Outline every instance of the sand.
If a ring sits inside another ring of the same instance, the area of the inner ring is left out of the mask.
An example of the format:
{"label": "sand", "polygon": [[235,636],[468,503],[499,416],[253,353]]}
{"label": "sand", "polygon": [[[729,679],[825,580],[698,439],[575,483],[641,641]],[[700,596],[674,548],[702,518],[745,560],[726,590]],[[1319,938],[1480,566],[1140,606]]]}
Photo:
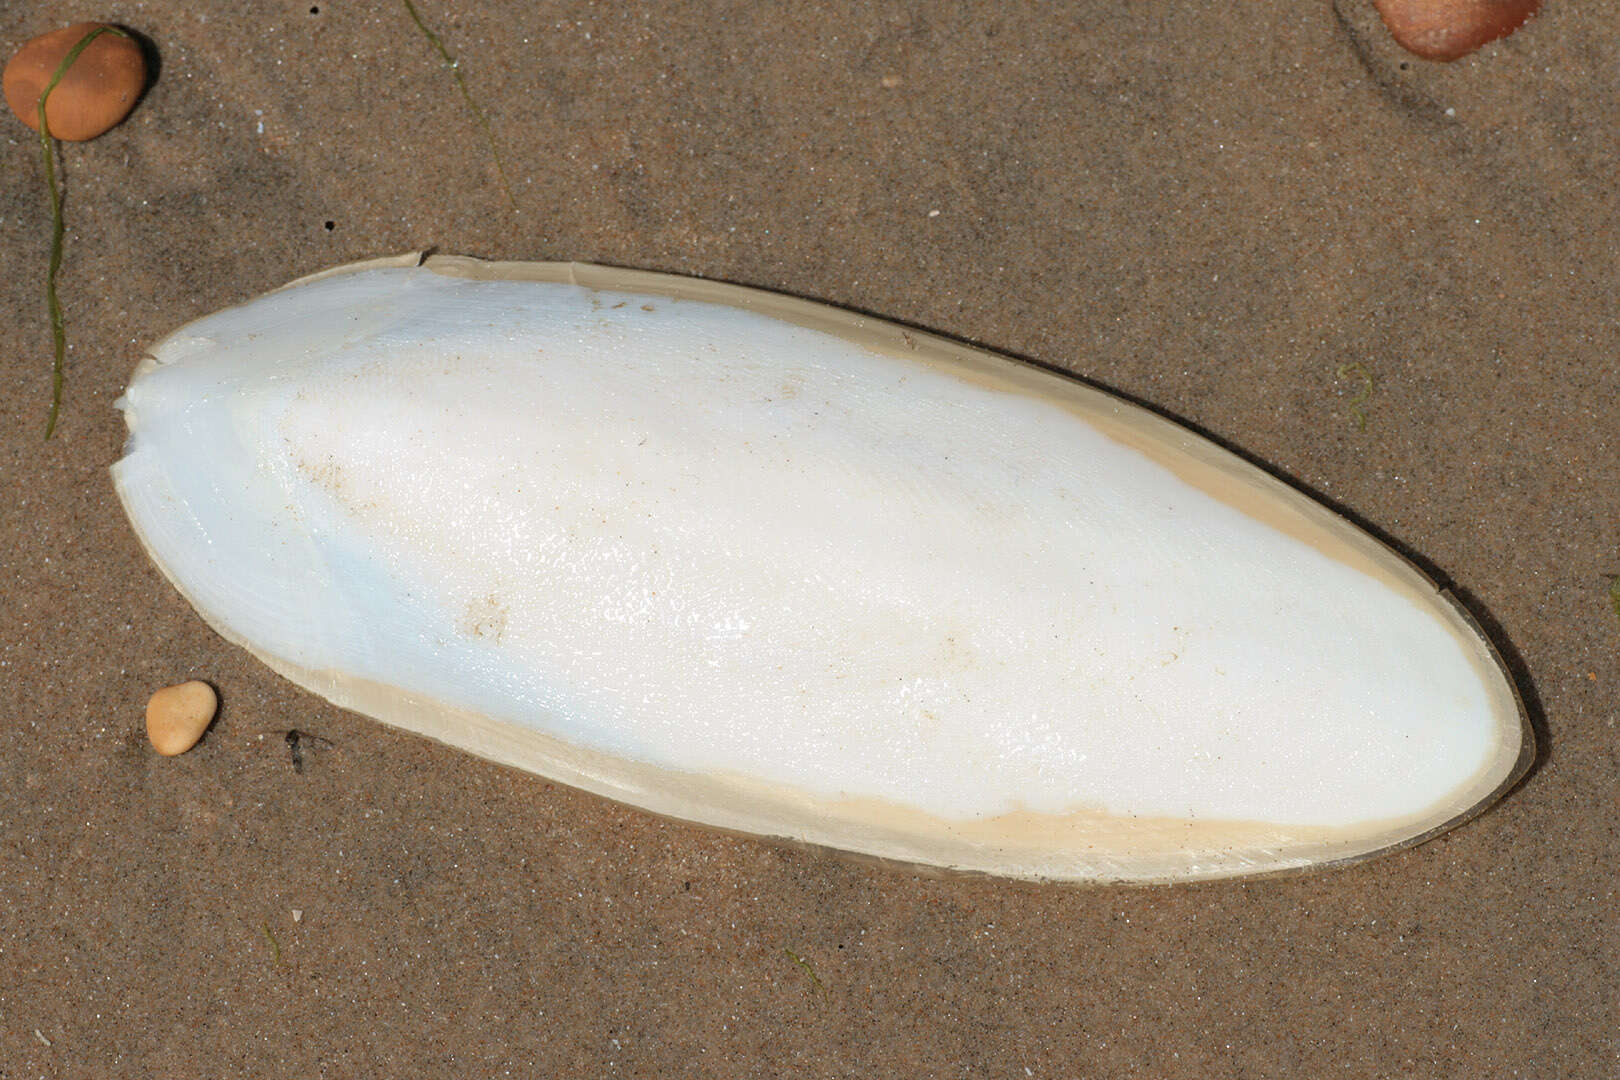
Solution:
{"label": "sand", "polygon": [[[513,194],[508,201],[479,125],[401,3],[189,4],[150,0],[43,16],[21,4],[0,9],[3,47],[77,17],[120,20],[155,42],[162,70],[128,123],[63,153],[69,230],[62,285],[71,349],[63,424],[45,444],[50,338],[41,300],[49,222],[35,141],[8,115],[0,126],[0,694],[0,1077],[439,1076],[1598,1077],[1620,1070],[1616,692],[1620,629],[1605,575],[1620,573],[1620,238],[1616,216],[1616,4],[1553,1],[1523,32],[1450,66],[1403,56],[1361,0],[1306,4],[794,6],[421,3],[486,115]],[[1536,771],[1493,811],[1438,841],[1352,868],[1274,880],[1135,890],[1054,888],[919,876],[666,822],[397,733],[297,690],[212,634],[143,557],[107,481],[124,432],[113,402],[146,345],[185,321],[327,265],[422,247],[494,258],[587,260],[725,279],[870,311],[1075,372],[1199,428],[1343,510],[1456,588],[1510,658],[1545,744]],[[221,715],[196,750],[164,760],[144,742],[143,704],[154,689],[196,676],[220,687]]]}

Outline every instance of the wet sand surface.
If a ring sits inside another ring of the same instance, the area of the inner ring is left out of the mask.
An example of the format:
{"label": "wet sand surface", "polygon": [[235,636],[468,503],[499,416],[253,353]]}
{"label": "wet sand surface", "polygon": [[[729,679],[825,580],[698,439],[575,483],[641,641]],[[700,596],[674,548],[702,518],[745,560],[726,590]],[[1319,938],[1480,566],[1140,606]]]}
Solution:
{"label": "wet sand surface", "polygon": [[[57,438],[43,443],[51,347],[42,294],[50,224],[36,141],[9,113],[0,126],[0,492],[0,1077],[386,1076],[1597,1077],[1620,1070],[1620,838],[1615,829],[1620,622],[1605,575],[1620,573],[1620,249],[1615,190],[1620,6],[1556,2],[1518,34],[1448,66],[1400,53],[1366,4],[945,5],[446,5],[419,0],[488,120],[511,200],[475,117],[402,3],[309,2],[215,7],[154,1],[51,13],[0,8],[3,47],[81,17],[121,21],[155,43],[162,69],[130,121],[97,141],[65,147],[67,394]],[[1458,591],[1510,660],[1544,741],[1537,770],[1492,812],[1433,843],[1350,868],[1288,878],[1167,888],[1073,889],[921,876],[666,822],[393,731],[298,690],[212,634],[149,563],[125,523],[106,474],[124,439],[114,400],[147,345],[187,320],[340,262],[426,247],[492,258],[595,261],[735,281],[865,310],[1079,373],[1208,433],[1348,513]],[[223,709],[198,748],[168,760],[146,745],[141,713],[152,690],[196,676],[216,683]]]}

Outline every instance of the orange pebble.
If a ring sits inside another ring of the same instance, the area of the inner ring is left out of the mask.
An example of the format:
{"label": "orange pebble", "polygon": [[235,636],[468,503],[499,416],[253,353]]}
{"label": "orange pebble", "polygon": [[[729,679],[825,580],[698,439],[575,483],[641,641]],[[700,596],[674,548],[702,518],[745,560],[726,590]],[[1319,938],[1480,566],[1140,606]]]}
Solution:
{"label": "orange pebble", "polygon": [[1426,59],[1446,61],[1454,60],[1515,31],[1540,7],[1540,0],[1374,0],[1374,5],[1394,38],[1406,50]]}
{"label": "orange pebble", "polygon": [[192,748],[200,739],[214,717],[218,701],[216,692],[208,683],[194,680],[159,690],[150,697],[146,712],[146,723],[149,740],[158,753],[167,756],[175,756]]}
{"label": "orange pebble", "polygon": [[[49,95],[46,112],[51,136],[68,141],[83,141],[97,137],[121,122],[134,106],[146,82],[146,66],[140,47],[130,38],[109,32],[97,36],[78,56]],[[28,126],[38,131],[38,100],[65,57],[85,36],[104,24],[86,22],[76,24],[32,38],[22,46],[6,66],[2,78],[4,96],[11,110]]]}

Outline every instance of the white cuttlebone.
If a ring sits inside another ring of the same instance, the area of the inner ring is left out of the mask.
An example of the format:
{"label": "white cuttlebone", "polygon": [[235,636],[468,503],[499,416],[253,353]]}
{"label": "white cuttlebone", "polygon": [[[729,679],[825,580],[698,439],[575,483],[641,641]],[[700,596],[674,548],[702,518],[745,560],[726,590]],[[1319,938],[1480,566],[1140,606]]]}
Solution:
{"label": "white cuttlebone", "polygon": [[1170,880],[1264,872],[1353,858],[1418,840],[1479,810],[1525,770],[1533,749],[1512,684],[1467,614],[1401,559],[1326,509],[1187,430],[1075,381],[893,324],[736,286],[596,267],[411,257],[340,268],[190,324],[157,346],[121,400],[132,438],[113,476],[129,516],[155,562],[220,633],[330,700],[484,755],[675,817],[913,863],[1045,880]]}

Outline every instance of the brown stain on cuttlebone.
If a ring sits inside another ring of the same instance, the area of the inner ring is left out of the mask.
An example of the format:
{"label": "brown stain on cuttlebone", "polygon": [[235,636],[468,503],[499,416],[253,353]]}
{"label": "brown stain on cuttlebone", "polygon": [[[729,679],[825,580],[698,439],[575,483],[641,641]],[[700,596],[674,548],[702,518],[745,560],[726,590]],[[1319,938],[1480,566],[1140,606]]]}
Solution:
{"label": "brown stain on cuttlebone", "polygon": [[507,629],[509,618],[509,608],[503,599],[493,593],[467,601],[456,627],[463,636],[487,640],[499,643]]}

